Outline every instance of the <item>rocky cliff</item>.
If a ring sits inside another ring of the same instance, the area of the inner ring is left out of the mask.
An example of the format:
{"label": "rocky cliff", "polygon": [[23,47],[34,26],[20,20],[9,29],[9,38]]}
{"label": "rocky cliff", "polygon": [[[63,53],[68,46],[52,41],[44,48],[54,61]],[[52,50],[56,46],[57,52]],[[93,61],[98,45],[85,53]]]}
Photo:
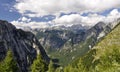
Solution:
{"label": "rocky cliff", "polygon": [[[67,29],[69,30],[62,30],[56,29],[37,30],[37,29],[32,33],[36,33],[36,36],[44,47],[45,47],[47,52],[51,57],[59,59],[59,61],[61,64],[70,63],[70,61],[85,54],[88,51],[100,41],[102,40],[104,36],[106,36],[110,31],[111,33],[112,29],[116,27],[116,26],[120,21],[120,19],[118,19],[114,21],[109,23],[102,22],[98,22],[95,26],[85,29],[87,28],[81,29],[82,28],[78,29],[77,27],[77,31],[74,31]],[[73,29],[75,30],[75,28]]]}
{"label": "rocky cliff", "polygon": [[91,39],[93,40],[92,45],[93,47],[95,44],[93,42],[97,43],[95,42],[97,41],[111,31],[118,22],[119,20],[120,22],[119,18],[118,20],[113,22],[114,23],[108,23],[110,24],[102,22],[98,22],[95,26],[88,28],[78,28],[74,27],[76,28],[73,27],[72,29],[63,30],[59,29],[45,29],[41,30],[43,29],[39,30],[40,29],[33,30],[33,34],[34,32],[37,38],[38,38],[42,45],[43,46],[46,48],[61,49],[64,47],[67,42],[69,42],[73,45],[80,44],[82,42],[86,42],[86,40]]}
{"label": "rocky cliff", "polygon": [[36,57],[37,54],[41,54],[44,60],[47,62],[49,61],[49,57],[47,55],[45,51],[39,42],[34,35],[35,34],[33,34],[30,32],[26,32],[20,29],[16,29],[16,27],[6,21],[4,21],[0,20],[0,60],[4,59],[6,55],[6,54],[9,49],[12,50],[14,57],[15,61],[16,60],[21,71],[22,72],[27,72],[28,70],[27,68],[31,65],[33,61]]}

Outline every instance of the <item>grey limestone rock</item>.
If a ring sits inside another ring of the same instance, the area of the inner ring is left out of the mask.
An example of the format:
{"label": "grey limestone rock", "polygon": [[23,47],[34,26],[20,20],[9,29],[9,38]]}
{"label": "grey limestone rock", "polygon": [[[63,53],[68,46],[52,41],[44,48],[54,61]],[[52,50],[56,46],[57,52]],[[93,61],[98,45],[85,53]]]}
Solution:
{"label": "grey limestone rock", "polygon": [[0,20],[0,60],[4,59],[8,50],[11,49],[13,53],[14,57],[15,61],[16,60],[19,67],[21,71],[19,72],[28,72],[28,68],[32,63],[35,58],[36,58],[37,54],[41,54],[43,58],[46,62],[49,62],[49,58],[46,53],[45,51],[39,42],[34,35],[35,34],[33,34],[30,32],[26,32],[20,29],[16,29],[16,27],[6,21]]}

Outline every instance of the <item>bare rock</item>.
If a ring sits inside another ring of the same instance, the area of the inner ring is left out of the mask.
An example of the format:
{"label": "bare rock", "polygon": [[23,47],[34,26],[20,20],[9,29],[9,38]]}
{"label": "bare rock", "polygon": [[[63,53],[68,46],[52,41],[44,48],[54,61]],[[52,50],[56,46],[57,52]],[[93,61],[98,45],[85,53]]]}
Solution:
{"label": "bare rock", "polygon": [[33,34],[30,32],[26,32],[20,29],[16,29],[16,27],[6,21],[4,21],[0,20],[0,60],[4,59],[8,50],[11,49],[13,53],[14,57],[15,61],[16,60],[21,71],[22,72],[28,72],[28,68],[32,63],[35,58],[36,58],[37,54],[41,54],[43,58],[46,62],[49,62],[49,58],[46,53],[45,51],[39,42],[34,35],[35,34]]}

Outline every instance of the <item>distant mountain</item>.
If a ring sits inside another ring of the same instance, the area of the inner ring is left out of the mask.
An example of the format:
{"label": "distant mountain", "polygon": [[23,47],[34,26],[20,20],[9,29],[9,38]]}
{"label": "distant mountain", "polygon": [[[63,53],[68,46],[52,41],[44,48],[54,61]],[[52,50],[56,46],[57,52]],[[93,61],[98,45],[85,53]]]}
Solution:
{"label": "distant mountain", "polygon": [[75,36],[73,35],[80,34],[82,32],[84,32],[90,28],[91,27],[85,27],[87,26],[84,27],[80,25],[73,25],[69,27],[61,26],[49,28],[44,29],[46,28],[42,29],[34,29],[30,31],[33,32],[39,40],[44,47],[45,45],[45,49],[46,47],[49,48],[53,48],[57,49],[62,48],[67,41],[71,39],[73,39],[71,38]]}
{"label": "distant mountain", "polygon": [[73,70],[77,68],[75,67],[79,68],[77,69],[85,72],[89,72],[87,71],[92,72],[120,72],[120,21],[119,24],[118,23],[115,27],[111,24],[112,25],[108,25],[112,28],[113,28],[111,32],[106,36],[105,35],[104,39],[97,44],[89,51],[79,59],[74,61],[71,66],[71,67]]}
{"label": "distant mountain", "polygon": [[35,34],[35,35],[39,41],[46,51],[48,55],[52,57],[52,58],[56,58],[59,59],[60,63],[65,64],[69,63],[70,62],[77,57],[84,55],[87,51],[88,51],[95,45],[114,28],[120,21],[120,19],[118,19],[110,23],[99,22],[94,26],[91,27],[83,26],[79,24],[68,26],[63,25],[61,26],[55,26],[50,28],[46,28],[40,29],[42,28],[38,29],[40,28],[33,29],[26,27],[28,28],[23,28],[24,30],[29,31],[30,31]]}
{"label": "distant mountain", "polygon": [[[108,34],[109,32],[109,30],[113,29],[109,27],[111,26],[107,26],[107,30],[106,28],[105,29],[106,25],[110,25],[108,24],[103,23],[105,22],[99,22],[99,23],[92,27],[84,27],[80,25],[74,25],[70,27],[67,27],[63,26],[51,28],[41,29],[28,29],[35,34],[43,46],[47,47],[48,48],[57,48],[55,49],[60,48],[62,48],[66,42],[70,41],[70,39],[72,44],[74,44],[72,45],[77,44],[88,39],[92,36],[93,37],[97,39],[95,40],[97,40],[99,33],[100,33],[104,30],[106,35],[108,30]],[[99,35],[101,36],[103,34]]]}
{"label": "distant mountain", "polygon": [[83,55],[95,45],[115,27],[120,21],[119,19],[111,23],[107,24],[103,22],[100,22],[95,25],[96,26],[90,27],[82,27],[79,25],[71,26],[71,27],[67,29],[66,27],[66,30],[63,26],[62,30],[60,26],[60,28],[42,29],[36,29],[31,31],[36,35],[37,39],[38,38],[42,45],[50,56],[54,58],[56,58],[60,60],[60,63],[65,64],[66,62],[66,64],[71,61],[75,58]]}
{"label": "distant mountain", "polygon": [[4,21],[0,20],[0,61],[4,59],[6,55],[8,50],[11,50],[14,56],[15,61],[16,60],[19,67],[21,71],[19,72],[28,72],[28,67],[32,64],[34,59],[36,58],[37,54],[41,54],[41,55],[46,62],[50,61],[49,60],[49,58],[46,53],[44,49],[34,35],[35,34],[30,33],[32,32],[27,32],[20,29],[16,29],[16,27],[6,21]]}

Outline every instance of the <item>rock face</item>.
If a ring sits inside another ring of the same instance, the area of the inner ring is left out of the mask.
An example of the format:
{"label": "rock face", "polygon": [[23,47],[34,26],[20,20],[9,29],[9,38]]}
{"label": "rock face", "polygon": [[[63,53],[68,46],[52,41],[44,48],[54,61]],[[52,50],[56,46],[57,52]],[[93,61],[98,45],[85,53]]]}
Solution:
{"label": "rock face", "polygon": [[[85,42],[89,39],[92,39],[93,40],[92,44],[93,42],[97,43],[95,42],[100,38],[104,36],[111,31],[114,27],[115,26],[111,26],[116,24],[118,23],[113,24],[115,23],[105,24],[104,22],[100,22],[98,23],[94,26],[88,29],[82,29],[82,28],[75,30],[76,27],[71,29],[72,30],[59,30],[55,29],[49,30],[50,29],[46,30],[35,30],[36,36],[44,47],[47,48],[47,47],[53,49],[51,48],[56,49],[62,49],[67,42],[70,41],[71,44],[74,45],[78,44],[82,42],[86,43]],[[115,22],[117,22],[116,20]],[[93,45],[94,47],[94,44]]]}
{"label": "rock face", "polygon": [[[72,44],[79,43],[80,40],[82,40],[83,35],[84,36],[86,29],[80,29],[82,28],[78,29],[75,30],[75,27],[73,31],[73,29],[71,30],[67,30],[53,29],[48,29],[44,30],[40,29],[42,30],[39,30],[35,29],[37,30],[32,30],[32,31],[36,36],[38,38],[42,45],[43,46],[46,48],[57,49],[62,49],[62,48],[66,42],[67,43],[70,39]],[[75,40],[77,39],[73,37],[76,37],[81,38],[81,39],[79,39]]]}
{"label": "rock face", "polygon": [[20,29],[16,29],[16,27],[6,21],[4,21],[0,20],[0,60],[4,59],[8,49],[11,49],[13,53],[15,60],[16,60],[21,71],[22,72],[28,72],[28,69],[27,69],[32,63],[38,53],[42,55],[43,59],[47,62],[49,61],[49,57],[47,55],[45,51],[39,42],[34,35],[35,34],[33,34],[30,32],[26,32]]}
{"label": "rock face", "polygon": [[[81,28],[76,31],[64,30],[50,29],[52,30],[37,30],[35,31],[36,35],[36,36],[44,47],[49,55],[51,55],[55,58],[58,58],[60,63],[64,65],[65,65],[65,63],[67,64],[73,60],[73,59],[83,55],[87,52],[100,41],[102,40],[104,36],[105,36],[110,32],[111,32],[113,28],[115,28],[118,23],[119,25],[120,19],[119,19],[109,23],[100,22],[95,25],[96,26],[91,27],[88,29],[81,29]],[[58,56],[59,54],[59,58]]]}
{"label": "rock face", "polygon": [[[57,49],[63,46],[70,38],[72,34],[72,32],[68,31],[66,31],[62,30],[64,31],[60,30],[62,31],[58,30],[46,30],[46,31],[38,33],[36,36],[36,38],[37,36],[39,40],[44,47],[45,45],[45,48],[48,47],[52,48]],[[41,37],[41,38],[38,37],[42,36]]]}

